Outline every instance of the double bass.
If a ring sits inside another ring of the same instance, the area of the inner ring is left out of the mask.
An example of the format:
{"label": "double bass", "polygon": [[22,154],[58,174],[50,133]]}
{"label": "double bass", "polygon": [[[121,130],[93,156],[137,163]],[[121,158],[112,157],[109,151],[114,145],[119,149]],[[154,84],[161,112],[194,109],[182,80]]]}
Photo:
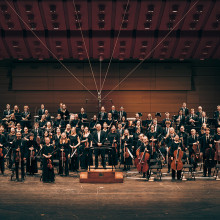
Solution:
{"label": "double bass", "polygon": [[179,145],[178,148],[178,149],[174,151],[174,158],[172,162],[171,163],[171,167],[173,170],[177,170],[178,171],[183,169],[183,164],[182,160],[183,156],[183,152],[180,147]]}
{"label": "double bass", "polygon": [[32,162],[35,158],[35,153],[33,145],[31,148],[29,148],[31,152],[30,153],[30,167],[32,164]]}
{"label": "double bass", "polygon": [[147,152],[146,147],[143,153],[142,151],[139,155],[140,160],[138,164],[137,165],[137,170],[141,173],[145,173],[149,170],[149,166],[148,162],[150,158],[150,154]]}

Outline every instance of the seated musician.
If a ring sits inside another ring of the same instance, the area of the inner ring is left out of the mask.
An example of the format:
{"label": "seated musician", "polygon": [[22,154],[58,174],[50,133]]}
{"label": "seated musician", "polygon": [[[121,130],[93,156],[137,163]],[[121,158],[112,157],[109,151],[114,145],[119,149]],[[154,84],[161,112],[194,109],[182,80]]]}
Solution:
{"label": "seated musician", "polygon": [[121,108],[120,106],[120,111],[118,113],[118,120],[121,121],[123,116],[124,118],[125,116],[125,121],[127,118],[127,114],[124,110],[124,109],[123,105]]}
{"label": "seated musician", "polygon": [[45,182],[53,182],[55,181],[54,177],[55,177],[54,173],[53,160],[54,146],[50,143],[51,141],[49,137],[46,137],[45,140],[45,144],[43,145],[42,152],[43,159],[42,162],[43,166],[42,171],[42,181]]}
{"label": "seated musician", "polygon": [[189,134],[185,132],[185,127],[182,125],[180,128],[180,132],[179,130],[178,135],[180,139],[181,140],[184,147],[187,147],[188,135]]}
{"label": "seated musician", "polygon": [[111,108],[110,112],[109,112],[110,114],[111,112],[112,118],[114,121],[118,121],[118,111],[116,111],[114,104]]}
{"label": "seated musician", "polygon": [[148,131],[153,123],[153,119],[151,114],[149,112],[148,116],[147,114],[146,125]]}
{"label": "seated musician", "polygon": [[142,134],[143,132],[143,130],[141,125],[141,121],[139,121],[141,120],[137,121],[133,131],[134,134],[138,128]]}
{"label": "seated musician", "polygon": [[211,168],[215,167],[214,166],[214,162],[215,146],[212,144],[214,143],[213,139],[210,135],[210,130],[211,129],[207,128],[205,134],[205,135],[200,138],[201,150],[200,148],[201,156],[203,156],[203,162],[204,166],[203,171],[203,176],[206,177],[207,173],[207,169],[208,171],[208,175],[210,178],[211,174]]}
{"label": "seated musician", "polygon": [[87,121],[88,118],[86,113],[85,112],[84,108],[81,108],[81,110],[79,114],[78,115],[79,118],[81,122]]}
{"label": "seated musician", "polygon": [[51,136],[52,136],[54,131],[53,126],[52,128],[51,122],[48,121],[46,124],[46,126],[44,130],[44,131],[48,131],[50,137]]}
{"label": "seated musician", "polygon": [[17,123],[20,123],[21,119],[21,113],[18,106],[16,104],[14,107],[14,110],[13,110],[16,120]]}
{"label": "seated musician", "polygon": [[135,119],[133,123],[136,127],[136,125],[139,120],[141,125],[141,117],[139,113],[136,113],[135,115]]}
{"label": "seated musician", "polygon": [[81,137],[80,136],[80,141],[81,145],[80,150],[81,157],[80,158],[80,163],[81,169],[88,169],[89,166],[93,165],[92,155],[92,151],[91,150],[93,138],[87,126],[84,129],[84,130]]}
{"label": "seated musician", "polygon": [[22,127],[21,129],[21,124],[19,122],[16,127],[16,133],[18,133],[18,132],[22,134],[23,132]]}
{"label": "seated musician", "polygon": [[111,166],[115,166],[114,167],[118,164],[118,152],[120,149],[119,142],[120,144],[120,137],[116,130],[116,129],[115,125],[113,125],[110,132],[108,133],[107,138],[107,139],[110,143],[111,150],[109,152],[109,163],[107,163]]}
{"label": "seated musician", "polygon": [[124,130],[121,123],[119,123],[118,126],[117,131],[120,137],[122,137],[122,136],[124,132]]}
{"label": "seated musician", "polygon": [[105,154],[105,150],[106,149],[102,148],[104,144],[106,139],[106,135],[104,131],[101,130],[101,124],[97,124],[96,127],[96,131],[95,131],[92,133],[93,141],[92,141],[95,148],[94,150],[95,158],[95,169],[99,168],[98,167],[98,158],[99,154],[101,154],[102,160],[102,164],[103,168],[106,168]]}
{"label": "seated musician", "polygon": [[186,120],[189,126],[190,125],[193,127],[195,127],[198,120],[198,118],[196,114],[195,113],[194,109],[192,108],[189,115],[188,116]]}
{"label": "seated musician", "polygon": [[29,108],[26,104],[24,107],[24,110],[21,114],[21,119],[22,117],[21,123],[22,127],[29,127],[30,129],[31,125],[31,121],[30,123],[31,118],[31,114],[29,110]]}
{"label": "seated musician", "polygon": [[62,119],[60,114],[58,114],[55,120],[54,125],[55,128],[59,127],[61,130],[62,133],[65,129],[66,125],[66,124],[64,120]]}
{"label": "seated musician", "polygon": [[41,104],[41,108],[38,110],[38,114],[39,118],[38,119],[40,120],[43,114],[44,116],[45,112],[45,108],[44,104]]}
{"label": "seated musician", "polygon": [[85,127],[83,126],[85,125],[81,124],[80,128],[77,133],[79,136],[80,138],[84,132]]}
{"label": "seated musician", "polygon": [[172,127],[172,119],[170,119],[170,114],[171,113],[167,112],[165,114],[165,119],[163,119],[162,123],[162,127],[165,127],[166,126],[166,122],[169,121],[171,124]]}
{"label": "seated musician", "polygon": [[217,134],[214,135],[214,140],[213,138],[214,142],[214,144],[216,145],[215,149],[216,147],[216,158],[215,156],[216,163],[219,163],[220,161],[220,153],[219,155],[220,149],[220,127],[218,128],[217,129]]}
{"label": "seated musician", "polygon": [[105,136],[106,138],[109,132],[109,130],[107,122],[105,122],[103,123],[103,127],[102,131],[105,132]]}
{"label": "seated musician", "polygon": [[[173,142],[172,142],[170,151],[171,161],[173,162],[175,160],[181,161],[182,158],[180,156],[180,152],[178,155],[176,152],[176,157],[174,153],[174,152],[178,150],[182,151],[183,154],[182,143],[179,139],[179,137],[180,136],[176,135]],[[181,180],[181,175],[182,169],[178,170],[177,171],[177,180]],[[176,173],[174,169],[172,169],[172,180],[175,180],[175,173]]]}
{"label": "seated musician", "polygon": [[206,112],[203,111],[201,114],[201,117],[199,119],[199,125],[200,127],[204,124],[208,125],[208,117],[206,116]]}
{"label": "seated musician", "polygon": [[30,136],[29,131],[27,127],[24,127],[24,132],[22,134],[22,139],[25,144],[26,144],[27,141],[29,141],[29,134]]}
{"label": "seated musician", "polygon": [[59,105],[59,108],[57,112],[58,114],[62,114],[61,113],[63,109],[63,104],[62,101]]}
{"label": "seated musician", "polygon": [[189,163],[192,164],[193,164],[194,170],[196,169],[197,165],[197,161],[195,157],[191,157],[197,152],[194,152],[193,148],[193,144],[197,144],[198,146],[199,142],[199,138],[197,134],[196,136],[196,131],[195,129],[191,129],[191,135],[189,136],[187,141],[188,145],[189,157]]}
{"label": "seated musician", "polygon": [[220,114],[219,116],[216,120],[215,118],[215,126],[216,128],[220,127]]}
{"label": "seated musician", "polygon": [[40,121],[39,122],[39,126],[41,130],[44,130],[46,126],[47,121],[46,120],[46,116],[44,115],[42,115]]}
{"label": "seated musician", "polygon": [[74,114],[74,119],[72,119],[73,116],[71,115],[71,122],[70,123],[71,127],[73,127],[80,128],[81,124],[81,122],[79,118],[78,119],[78,114]]}
{"label": "seated musician", "polygon": [[71,126],[72,125],[68,124],[67,123],[65,131],[62,133],[65,133],[67,137],[68,139],[71,133]]}
{"label": "seated musician", "polygon": [[127,129],[128,127],[128,122],[126,118],[124,117],[126,116],[123,116],[121,122],[120,122],[122,126],[123,129]]}
{"label": "seated musician", "polygon": [[184,116],[188,116],[189,112],[189,110],[186,106],[186,105],[185,101],[182,105],[183,106],[179,109],[182,110]]}
{"label": "seated musician", "polygon": [[29,139],[26,143],[27,154],[26,171],[28,173],[31,175],[33,175],[38,172],[37,163],[37,161],[36,156],[39,150],[40,150],[38,145],[36,141],[34,139],[34,135],[32,132],[29,137]]}
{"label": "seated musician", "polygon": [[121,139],[121,164],[124,164],[124,168],[123,170],[125,171],[130,170],[130,166],[132,165],[132,159],[131,155],[132,149],[133,140],[130,135],[128,129],[126,129],[125,128],[124,133]]}
{"label": "seated musician", "polygon": [[1,126],[0,131],[0,166],[1,172],[4,176],[5,165],[4,165],[6,153],[7,153],[6,150],[6,138],[4,134],[3,133],[3,129]]}
{"label": "seated musician", "polygon": [[79,152],[80,138],[78,134],[76,133],[76,129],[74,126],[71,130],[71,133],[69,137],[70,143],[70,171],[77,172],[79,168]]}
{"label": "seated musician", "polygon": [[60,142],[59,142],[57,147],[58,149],[59,165],[59,174],[62,175],[65,170],[65,176],[68,176],[69,174],[69,166],[68,168],[70,153],[70,146],[69,139],[67,137],[66,133],[62,133],[61,135]]}
{"label": "seated musician", "polygon": [[198,112],[197,110],[196,114],[199,120],[202,116],[203,109],[202,106],[198,106]]}
{"label": "seated musician", "polygon": [[21,133],[19,132],[16,133],[16,138],[13,142],[12,144],[13,154],[14,161],[15,165],[16,177],[16,181],[19,181],[19,165],[21,168],[21,180],[24,181],[25,173],[25,167],[26,153],[26,149],[25,145],[22,140],[21,137]]}
{"label": "seated musician", "polygon": [[106,122],[108,126],[109,131],[110,130],[112,125],[113,125],[114,121],[113,122],[112,114],[110,113],[108,113],[108,116]]}
{"label": "seated musician", "polygon": [[35,141],[37,137],[40,137],[41,138],[43,134],[42,130],[39,128],[39,123],[37,122],[34,123],[34,128],[32,130],[33,135],[34,133]]}
{"label": "seated musician", "polygon": [[153,121],[154,129],[157,134],[158,135],[162,133],[163,133],[163,131],[160,125],[157,124],[157,118],[154,118]]}
{"label": "seated musician", "polygon": [[48,110],[46,108],[45,112],[44,116],[45,114],[45,118],[47,122],[50,121],[51,121],[51,115],[50,115]]}
{"label": "seated musician", "polygon": [[99,113],[98,118],[99,121],[102,121],[105,120],[103,121],[107,120],[107,116],[108,118],[106,111],[105,112],[105,107],[103,106],[102,105],[101,110]]}

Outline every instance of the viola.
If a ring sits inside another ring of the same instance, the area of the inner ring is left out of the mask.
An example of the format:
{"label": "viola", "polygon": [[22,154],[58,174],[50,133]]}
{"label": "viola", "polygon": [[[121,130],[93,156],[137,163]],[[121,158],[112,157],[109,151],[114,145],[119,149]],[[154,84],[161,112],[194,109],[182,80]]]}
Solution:
{"label": "viola", "polygon": [[0,157],[1,159],[4,155],[3,154],[3,150],[4,149],[0,148]]}
{"label": "viola", "polygon": [[47,167],[51,170],[53,168],[52,161],[53,160],[49,159],[47,161]]}
{"label": "viola", "polygon": [[21,157],[20,147],[19,146],[16,150],[16,154],[15,159],[16,162],[19,162]]}
{"label": "viola", "polygon": [[177,170],[178,171],[183,169],[183,164],[182,160],[183,156],[183,152],[178,146],[178,149],[174,151],[174,158],[171,164],[171,168],[174,170]]}

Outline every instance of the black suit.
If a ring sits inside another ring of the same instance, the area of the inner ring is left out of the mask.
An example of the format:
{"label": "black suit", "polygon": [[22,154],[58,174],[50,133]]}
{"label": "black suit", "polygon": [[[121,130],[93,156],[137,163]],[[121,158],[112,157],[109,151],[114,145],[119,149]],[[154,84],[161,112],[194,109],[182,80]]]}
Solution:
{"label": "black suit", "polygon": [[87,114],[85,113],[81,114],[83,113],[79,113],[78,116],[78,117],[80,120],[85,119],[87,119]]}
{"label": "black suit", "polygon": [[127,118],[127,113],[125,111],[121,112],[123,111],[119,111],[118,114],[118,120],[121,121],[123,116],[125,117],[126,120]]}
{"label": "black suit", "polygon": [[39,121],[44,113],[45,115],[45,109],[39,109],[38,111]]}
{"label": "black suit", "polygon": [[199,118],[199,124],[201,127],[203,123],[207,124],[208,118],[209,117],[203,117]]}
{"label": "black suit", "polygon": [[215,111],[213,117],[215,118],[213,119],[218,119],[220,114],[220,112],[219,111]]}
{"label": "black suit", "polygon": [[183,107],[181,107],[180,110],[182,110],[183,114],[183,115],[187,116],[189,113],[189,112],[188,108],[185,108],[185,111]]}
{"label": "black suit", "polygon": [[112,114],[112,118],[115,120],[118,120],[118,113],[115,109],[113,113],[112,109],[110,112]]}
{"label": "black suit", "polygon": [[4,110],[3,114],[3,118],[7,118],[5,117],[8,116],[12,114],[13,112],[13,110],[9,110],[9,112],[6,108],[6,110]]}
{"label": "black suit", "polygon": [[102,115],[102,112],[99,112],[98,119],[101,120],[107,120],[108,116],[107,118],[107,113],[105,111]]}
{"label": "black suit", "polygon": [[[92,135],[93,139],[93,144],[95,148],[94,152],[95,154],[95,166],[97,169],[98,165],[98,155],[101,154],[102,160],[102,164],[104,168],[106,166],[105,159],[105,149],[102,149],[102,145],[101,147],[98,146],[98,143],[101,143],[103,145],[106,139],[106,134],[105,132],[101,130],[100,133],[100,140],[98,140],[98,132],[96,131],[94,131]],[[96,148],[100,148],[101,149],[98,149]]]}

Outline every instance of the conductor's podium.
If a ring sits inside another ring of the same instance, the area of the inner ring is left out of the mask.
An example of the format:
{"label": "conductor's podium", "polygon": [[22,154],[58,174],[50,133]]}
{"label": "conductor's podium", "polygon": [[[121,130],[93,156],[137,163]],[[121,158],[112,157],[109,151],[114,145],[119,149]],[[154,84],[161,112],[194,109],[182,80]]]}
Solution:
{"label": "conductor's podium", "polygon": [[94,169],[92,168],[86,172],[81,172],[80,175],[80,183],[123,183],[123,173],[121,172],[116,172],[113,168],[113,171],[110,167],[110,169]]}

